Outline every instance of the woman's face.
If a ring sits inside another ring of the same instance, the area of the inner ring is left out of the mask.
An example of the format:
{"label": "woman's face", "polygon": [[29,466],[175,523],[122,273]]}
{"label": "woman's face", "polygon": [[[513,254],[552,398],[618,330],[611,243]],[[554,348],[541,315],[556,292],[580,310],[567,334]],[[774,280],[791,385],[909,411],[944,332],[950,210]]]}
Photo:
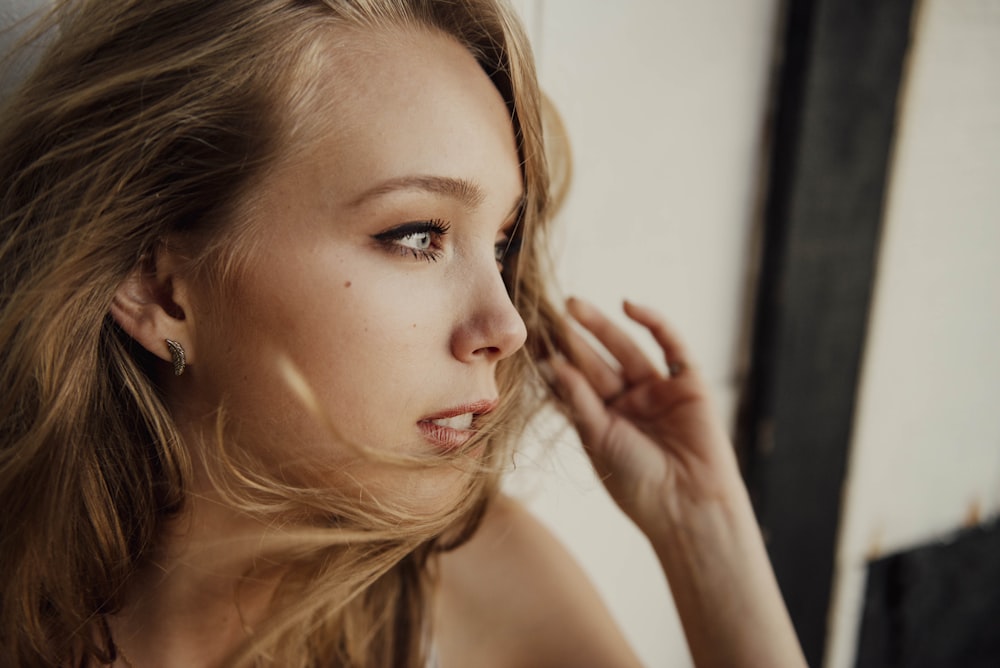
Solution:
{"label": "woman's face", "polygon": [[[327,127],[304,154],[267,175],[256,195],[246,259],[226,284],[226,303],[195,310],[197,362],[191,366],[189,405],[209,406],[224,397],[236,444],[263,455],[284,475],[316,484],[310,476],[340,471],[381,497],[388,493],[419,508],[458,489],[464,476],[451,466],[429,471],[379,466],[357,455],[350,443],[402,454],[448,453],[469,439],[478,416],[497,402],[496,365],[524,345],[525,326],[508,297],[496,258],[516,220],[523,195],[522,179],[509,112],[497,90],[467,50],[450,38],[433,33],[408,31],[384,35],[338,35],[336,52],[322,66],[319,104],[302,113],[321,114],[329,123],[303,123],[302,127]],[[320,423],[288,385],[276,361],[284,355],[310,386],[334,431]]]}

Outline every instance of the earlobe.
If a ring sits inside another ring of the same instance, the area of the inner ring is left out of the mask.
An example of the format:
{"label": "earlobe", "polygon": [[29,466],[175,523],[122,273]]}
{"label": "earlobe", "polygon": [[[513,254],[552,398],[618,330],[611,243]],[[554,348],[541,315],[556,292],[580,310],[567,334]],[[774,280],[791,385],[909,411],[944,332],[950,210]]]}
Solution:
{"label": "earlobe", "polygon": [[192,324],[185,306],[184,291],[172,273],[161,271],[165,262],[157,261],[158,268],[151,266],[154,262],[144,262],[134,269],[117,288],[110,307],[110,313],[122,330],[149,352],[159,358],[174,365],[176,374],[178,355],[175,348],[168,344],[167,340],[180,344],[185,352],[185,361],[179,368],[192,363]]}

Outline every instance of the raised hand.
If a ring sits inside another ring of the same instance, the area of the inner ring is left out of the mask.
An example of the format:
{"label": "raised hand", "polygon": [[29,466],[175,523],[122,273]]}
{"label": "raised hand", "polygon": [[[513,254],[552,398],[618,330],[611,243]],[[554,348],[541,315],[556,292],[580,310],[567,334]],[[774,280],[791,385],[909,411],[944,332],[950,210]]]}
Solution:
{"label": "raised hand", "polygon": [[624,312],[650,332],[664,353],[663,370],[651,361],[628,335],[593,307],[577,299],[568,302],[568,311],[607,351],[610,361],[577,333],[571,333],[566,357],[551,360],[556,386],[606,487],[620,506],[648,537],[667,576],[695,663],[699,666],[781,666],[798,667],[806,665],[774,577],[729,440],[713,413],[704,384],[680,341],[655,312],[626,302]]}
{"label": "raised hand", "polygon": [[681,342],[659,315],[649,309],[626,302],[623,309],[628,317],[648,329],[664,353],[662,367],[650,360],[631,337],[591,305],[574,298],[567,303],[569,313],[603,345],[612,360],[596,351],[581,335],[571,330],[568,358],[551,362],[561,395],[568,406],[589,455],[615,501],[647,533],[664,530],[662,523],[677,519],[687,505],[724,494],[741,485],[731,445],[710,404],[703,381]]}

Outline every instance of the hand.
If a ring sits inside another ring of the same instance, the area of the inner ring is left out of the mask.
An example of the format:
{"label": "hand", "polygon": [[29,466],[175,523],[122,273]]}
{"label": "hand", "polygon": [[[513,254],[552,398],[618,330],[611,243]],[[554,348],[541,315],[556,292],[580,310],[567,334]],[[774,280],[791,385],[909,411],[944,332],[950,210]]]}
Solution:
{"label": "hand", "polygon": [[613,497],[650,540],[667,578],[696,666],[804,667],[805,661],[780,594],[728,437],[714,416],[702,380],[678,339],[655,312],[626,302],[623,309],[630,318],[648,329],[663,351],[668,373],[664,373],[642,353],[634,341],[593,307],[578,300],[568,302],[569,313],[598,340],[614,360],[609,363],[578,333],[570,333],[566,359],[551,360],[555,381],[594,464]]}
{"label": "hand", "polygon": [[579,333],[571,331],[568,358],[551,360],[558,391],[568,406],[586,449],[609,492],[624,511],[649,537],[675,526],[692,505],[719,499],[742,487],[732,447],[709,402],[704,383],[679,340],[655,311],[626,302],[623,308],[628,317],[648,329],[664,353],[666,374],[649,359],[630,337],[594,307],[576,298],[567,303],[569,314],[597,338],[617,364],[607,362]]}

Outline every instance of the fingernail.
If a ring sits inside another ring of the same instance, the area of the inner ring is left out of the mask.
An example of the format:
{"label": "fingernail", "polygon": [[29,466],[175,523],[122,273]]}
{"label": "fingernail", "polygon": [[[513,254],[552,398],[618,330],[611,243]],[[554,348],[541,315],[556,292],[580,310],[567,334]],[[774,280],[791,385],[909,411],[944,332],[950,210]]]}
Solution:
{"label": "fingernail", "polygon": [[595,307],[587,300],[575,296],[567,299],[566,305],[568,310],[572,312],[580,313],[588,311],[592,311]]}
{"label": "fingernail", "polygon": [[636,312],[651,313],[652,311],[651,307],[636,303],[636,302],[629,299],[625,299],[623,303],[624,305],[623,307],[626,312]]}

